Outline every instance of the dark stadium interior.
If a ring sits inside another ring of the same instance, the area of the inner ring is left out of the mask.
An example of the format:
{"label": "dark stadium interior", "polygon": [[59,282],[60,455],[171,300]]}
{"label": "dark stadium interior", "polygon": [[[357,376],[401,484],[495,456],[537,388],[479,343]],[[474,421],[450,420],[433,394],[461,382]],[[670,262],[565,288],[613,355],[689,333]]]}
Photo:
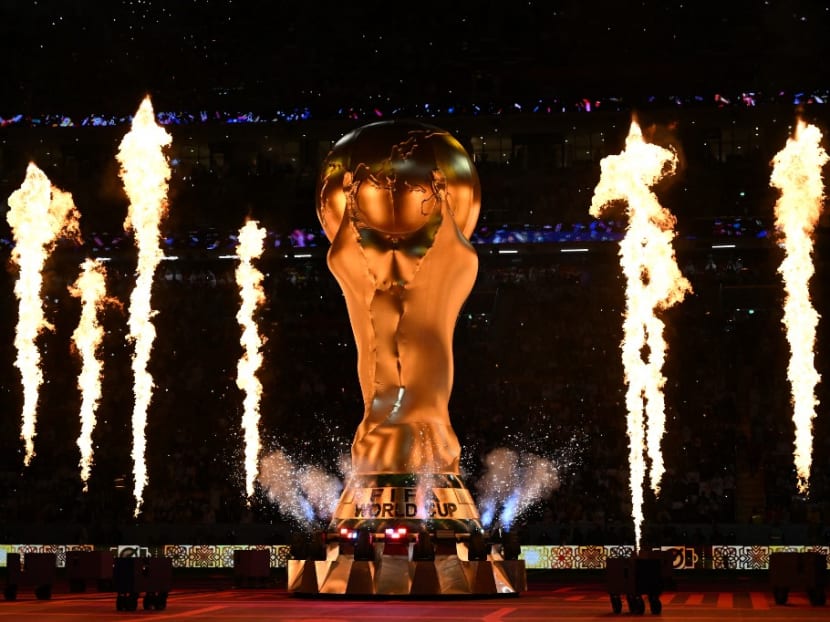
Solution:
{"label": "dark stadium interior", "polygon": [[[818,384],[810,495],[797,495],[779,264],[783,253],[774,224],[770,164],[801,117],[827,131],[830,93],[825,36],[830,15],[825,2],[724,2],[710,12],[678,2],[597,3],[453,3],[453,9],[421,2],[412,22],[374,1],[352,11],[326,3],[301,8],[270,2],[191,2],[187,13],[158,2],[74,3],[5,1],[0,20],[2,47],[17,58],[0,79],[0,194],[9,197],[33,160],[58,188],[71,192],[81,214],[82,241],[61,241],[47,263],[42,300],[54,330],[44,332],[36,457],[24,468],[19,415],[22,397],[14,350],[16,270],[9,260],[14,241],[5,217],[0,222],[0,298],[0,542],[117,542],[127,528],[150,544],[175,540],[284,542],[296,525],[260,490],[247,508],[241,469],[240,392],[234,380],[240,347],[233,254],[234,236],[247,217],[258,221],[270,231],[261,261],[266,301],[257,318],[265,336],[261,425],[265,452],[283,447],[290,455],[335,472],[363,412],[355,368],[356,352],[343,297],[324,260],[328,245],[314,213],[319,165],[335,141],[350,130],[379,119],[414,117],[452,132],[473,156],[482,183],[482,211],[473,240],[481,262],[475,287],[457,322],[454,345],[455,375],[450,411],[470,480],[475,481],[488,451],[507,446],[550,457],[559,465],[561,487],[518,520],[525,543],[599,543],[632,542],[623,374],[619,355],[625,291],[616,245],[625,230],[624,213],[597,222],[587,214],[602,158],[620,151],[634,116],[650,141],[677,149],[679,170],[654,190],[677,219],[676,260],[695,291],[666,312],[666,472],[661,496],[646,495],[644,533],[649,542],[695,541],[830,544],[830,332],[821,320],[815,347]],[[159,266],[153,291],[158,334],[149,369],[157,382],[147,425],[149,482],[142,513],[133,519],[130,453],[130,354],[124,307],[134,283],[135,249],[122,227],[128,204],[114,155],[145,92],[172,135],[169,210],[162,243],[172,260]],[[78,471],[78,361],[69,344],[80,304],[67,291],[86,256],[108,257],[108,293],[123,304],[105,307],[105,370],[89,490],[83,493]],[[830,218],[824,213],[817,228],[812,299],[820,315],[827,316]]]}

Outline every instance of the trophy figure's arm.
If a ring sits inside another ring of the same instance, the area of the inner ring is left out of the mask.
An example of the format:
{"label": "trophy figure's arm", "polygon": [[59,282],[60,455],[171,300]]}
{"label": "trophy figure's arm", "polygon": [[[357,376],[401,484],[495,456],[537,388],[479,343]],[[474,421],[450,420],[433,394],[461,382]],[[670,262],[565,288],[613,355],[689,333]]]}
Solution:
{"label": "trophy figure's arm", "polygon": [[452,337],[458,314],[475,281],[478,263],[475,251],[456,226],[445,201],[430,224],[434,229],[425,246],[424,235],[398,239],[394,244],[373,243],[371,236],[362,234],[357,223],[346,213],[329,250],[328,262],[344,293],[358,352],[358,374],[364,400],[364,417],[356,433],[352,449],[354,472],[429,472],[458,473],[460,446],[449,420],[448,405],[453,379]]}

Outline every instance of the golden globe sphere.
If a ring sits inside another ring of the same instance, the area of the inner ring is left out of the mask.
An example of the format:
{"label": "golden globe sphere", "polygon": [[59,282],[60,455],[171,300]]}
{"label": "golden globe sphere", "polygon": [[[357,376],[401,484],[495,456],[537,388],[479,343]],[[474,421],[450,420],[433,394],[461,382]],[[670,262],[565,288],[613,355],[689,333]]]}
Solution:
{"label": "golden globe sphere", "polygon": [[427,223],[434,212],[445,200],[460,232],[469,240],[479,216],[481,199],[480,181],[475,166],[466,150],[450,133],[437,127],[415,121],[392,120],[368,124],[346,134],[335,144],[323,162],[317,184],[317,215],[328,239],[333,240],[339,228],[351,196],[352,214],[361,224],[392,239],[415,232]]}

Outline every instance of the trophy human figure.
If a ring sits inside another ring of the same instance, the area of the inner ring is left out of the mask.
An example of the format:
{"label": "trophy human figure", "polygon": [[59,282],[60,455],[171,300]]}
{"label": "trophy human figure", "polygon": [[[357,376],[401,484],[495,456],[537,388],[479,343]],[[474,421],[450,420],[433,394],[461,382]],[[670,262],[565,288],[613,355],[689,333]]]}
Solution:
{"label": "trophy human figure", "polygon": [[341,138],[325,160],[319,184],[318,216],[331,245],[327,261],[344,294],[358,353],[357,368],[365,409],[352,446],[353,473],[459,473],[460,445],[450,423],[448,405],[453,379],[452,337],[457,316],[474,283],[478,268],[477,254],[469,242],[480,210],[480,186],[476,170],[462,146],[448,132],[418,123],[386,122],[367,125]]}
{"label": "trophy human figure", "polygon": [[317,214],[330,244],[327,264],[342,289],[357,347],[357,370],[365,407],[352,444],[352,468],[325,534],[320,534],[317,554],[309,555],[300,547],[288,562],[288,589],[302,593],[378,595],[473,594],[516,594],[527,586],[523,560],[501,559],[487,540],[476,505],[460,471],[461,446],[451,424],[448,406],[453,382],[453,335],[457,317],[478,276],[478,257],[470,241],[480,210],[480,183],[473,163],[461,144],[445,130],[414,121],[390,121],[368,124],[347,134],[334,145],[324,161],[317,186]]}
{"label": "trophy human figure", "polygon": [[[478,270],[478,256],[469,241],[480,211],[480,182],[472,161],[460,143],[445,130],[415,122],[393,121],[369,124],[350,133],[335,144],[325,160],[318,183],[317,214],[329,241],[328,265],[343,291],[357,347],[357,369],[364,402],[364,413],[352,443],[352,475],[362,482],[356,486],[374,490],[361,501],[359,491],[345,491],[336,515],[354,518],[400,518],[414,515],[404,499],[413,500],[412,481],[383,475],[445,476],[453,481],[440,486],[464,489],[442,504],[442,493],[428,495],[442,517],[478,520],[478,514],[468,492],[458,481],[461,446],[450,422],[448,406],[453,380],[452,340],[458,315],[473,286]],[[360,506],[374,500],[379,511],[362,513]],[[398,487],[396,491],[377,492],[382,487]]]}

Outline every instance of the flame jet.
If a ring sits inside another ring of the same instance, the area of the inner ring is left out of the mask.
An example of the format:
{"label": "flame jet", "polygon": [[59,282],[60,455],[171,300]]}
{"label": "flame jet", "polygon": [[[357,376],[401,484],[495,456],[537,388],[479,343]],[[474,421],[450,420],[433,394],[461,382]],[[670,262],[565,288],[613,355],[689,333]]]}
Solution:
{"label": "flame jet", "polygon": [[88,481],[93,461],[92,434],[96,423],[95,416],[102,395],[101,382],[103,363],[98,357],[104,331],[99,322],[98,313],[106,300],[106,271],[103,264],[88,258],[82,265],[82,270],[75,283],[68,288],[72,296],[80,298],[82,307],[79,322],[72,336],[75,350],[81,357],[82,365],[78,380],[78,386],[81,392],[81,406],[80,410],[81,430],[77,442],[81,455],[79,466],[84,493],[88,490]]}
{"label": "flame jet", "polygon": [[785,288],[785,301],[782,322],[785,327],[791,353],[787,374],[792,390],[793,419],[795,426],[794,461],[797,473],[799,493],[808,493],[811,465],[812,435],[812,421],[816,415],[815,408],[818,402],[813,389],[821,379],[814,365],[814,347],[819,316],[810,303],[809,282],[814,273],[812,236],[821,211],[824,192],[822,180],[822,168],[828,160],[828,153],[819,145],[823,135],[816,127],[799,120],[794,135],[774,158],[771,185],[782,192],[774,207],[776,224],[783,237],[785,256],[777,271],[783,276]]}
{"label": "flame jet", "polygon": [[655,310],[667,308],[682,300],[691,287],[677,266],[672,245],[676,220],[672,214],[663,208],[650,188],[663,177],[674,172],[678,158],[674,152],[644,141],[641,129],[636,121],[632,121],[623,152],[601,160],[601,177],[592,199],[590,214],[597,219],[610,202],[622,199],[627,203],[628,231],[620,246],[621,265],[626,279],[626,307],[623,324],[622,359],[627,387],[626,397],[632,513],[635,523],[635,547],[639,546],[641,534],[643,490],[646,466],[644,452],[648,454],[651,463],[650,476],[651,488],[658,494],[664,467],[660,446],[665,429],[664,397],[662,392],[665,382],[662,372],[667,346],[663,338],[663,323],[655,314]]}
{"label": "flame jet", "polygon": [[133,120],[131,129],[122,140],[117,157],[120,167],[120,174],[130,203],[124,229],[133,231],[138,249],[136,281],[130,297],[128,338],[134,346],[132,365],[134,376],[134,406],[132,418],[133,442],[135,517],[140,513],[143,500],[143,491],[148,481],[145,460],[147,411],[152,398],[154,381],[147,368],[156,332],[152,319],[155,312],[150,304],[154,273],[163,256],[160,246],[160,225],[167,211],[167,191],[170,174],[170,168],[164,149],[171,144],[172,138],[162,127],[156,124],[149,95],[142,102]]}
{"label": "flame jet", "polygon": [[10,258],[20,271],[13,290],[19,302],[19,314],[14,343],[17,350],[15,366],[20,370],[23,388],[23,400],[21,436],[25,445],[24,465],[28,466],[34,454],[34,438],[36,434],[37,407],[43,376],[40,366],[40,354],[36,341],[43,330],[53,330],[52,325],[45,318],[41,296],[43,280],[42,271],[49,253],[60,235],[77,240],[80,236],[78,221],[80,217],[70,194],[55,188],[47,177],[34,163],[29,163],[23,185],[8,198],[9,211],[6,216],[16,243]]}
{"label": "flame jet", "polygon": [[246,493],[249,497],[253,495],[260,449],[259,425],[262,387],[257,375],[262,362],[261,350],[263,341],[254,318],[255,312],[265,299],[261,284],[264,275],[252,265],[252,261],[262,254],[266,230],[257,226],[257,222],[249,221],[239,231],[237,252],[240,262],[235,271],[235,275],[240,292],[241,304],[236,317],[242,331],[240,343],[243,347],[243,353],[237,365],[237,385],[244,393],[244,411],[242,425],[245,442]]}

